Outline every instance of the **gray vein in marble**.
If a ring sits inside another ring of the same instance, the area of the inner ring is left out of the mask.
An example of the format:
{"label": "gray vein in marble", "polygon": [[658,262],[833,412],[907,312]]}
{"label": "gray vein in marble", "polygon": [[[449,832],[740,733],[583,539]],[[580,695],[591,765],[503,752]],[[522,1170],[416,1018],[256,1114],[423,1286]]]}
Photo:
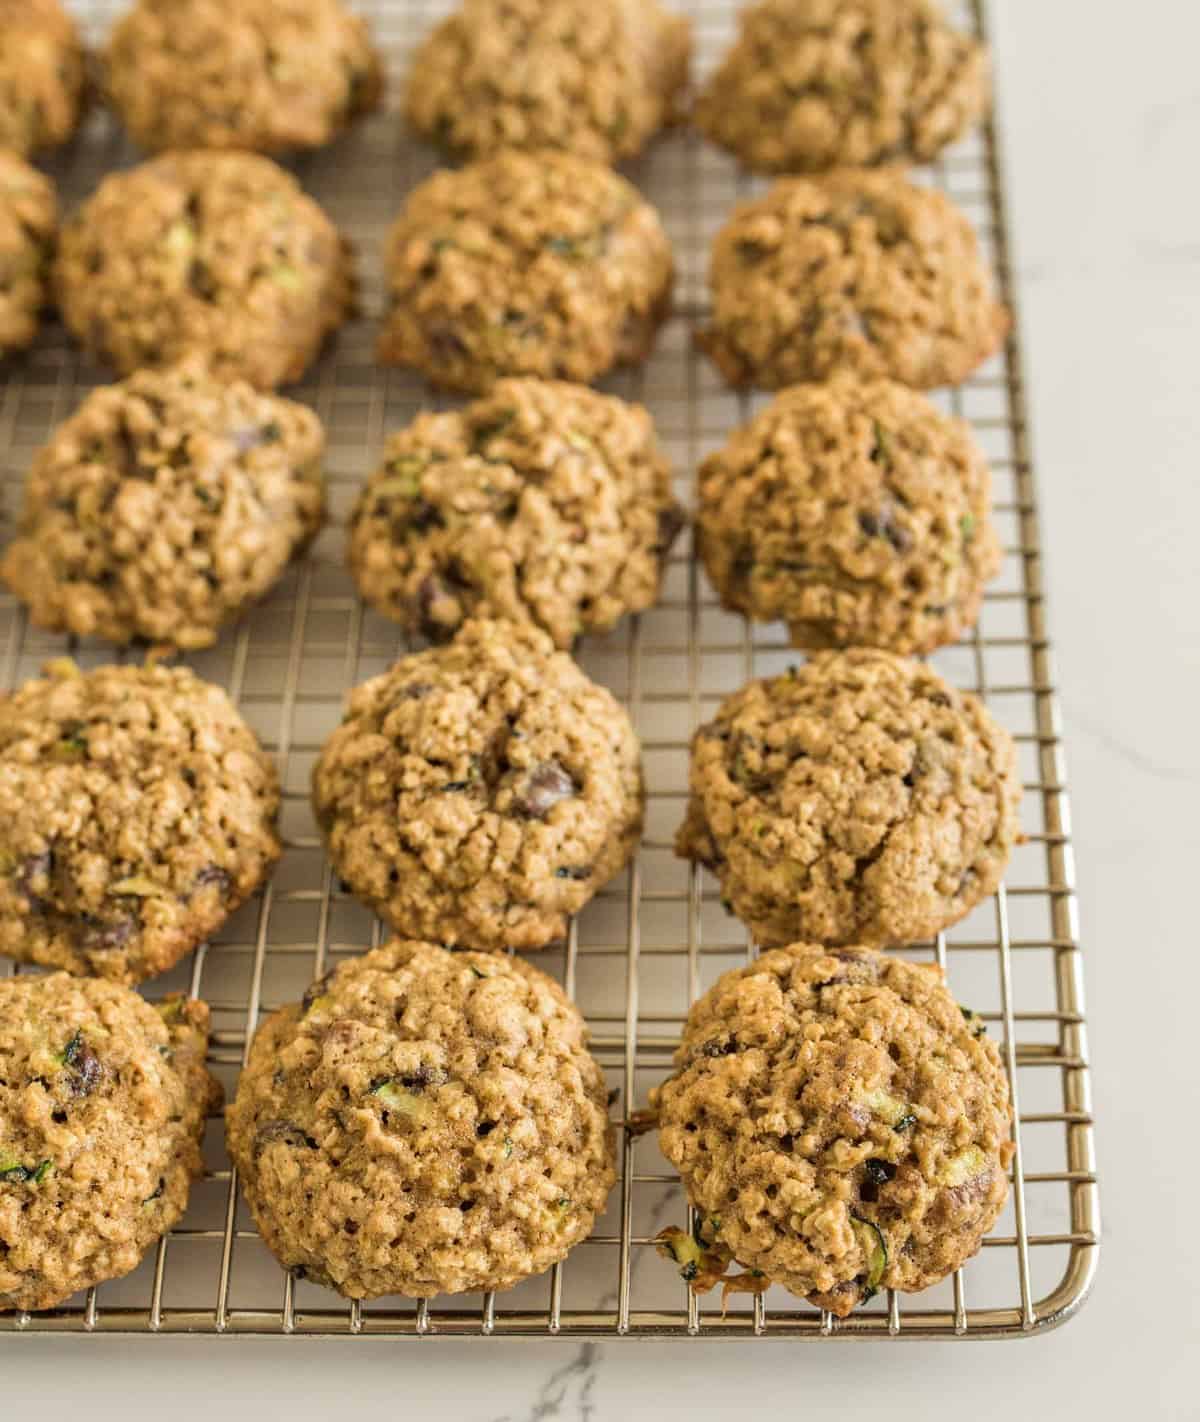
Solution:
{"label": "gray vein in marble", "polygon": [[1200,783],[1200,767],[1171,765],[1154,759],[1139,749],[1124,742],[1101,726],[1087,719],[1065,703],[1067,719],[1075,730],[1101,745],[1135,770],[1159,779],[1188,783]]}

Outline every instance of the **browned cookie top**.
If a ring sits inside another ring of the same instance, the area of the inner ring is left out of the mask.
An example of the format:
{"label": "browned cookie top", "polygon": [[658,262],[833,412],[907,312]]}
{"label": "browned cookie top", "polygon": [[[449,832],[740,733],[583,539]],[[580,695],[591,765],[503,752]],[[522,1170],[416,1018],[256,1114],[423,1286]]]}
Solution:
{"label": "browned cookie top", "polygon": [[36,335],[41,311],[47,303],[48,281],[57,226],[57,205],[54,187],[51,181],[10,152],[0,151],[0,357],[29,346]]}
{"label": "browned cookie top", "polygon": [[0,146],[25,156],[63,144],[74,133],[80,118],[85,86],[84,55],[77,28],[58,0],[0,0]]}
{"label": "browned cookie top", "polygon": [[920,966],[857,947],[830,949],[798,944],[764,954],[749,966],[727,973],[692,1007],[675,1061],[675,1075],[654,1092],[663,1152],[683,1176],[701,1242],[842,1317],[878,1289],[920,1290],[940,1281],[974,1254],[1005,1203],[1012,1150],[1009,1086],[995,1045],[986,1037],[982,1021],[955,1002],[935,965]]}

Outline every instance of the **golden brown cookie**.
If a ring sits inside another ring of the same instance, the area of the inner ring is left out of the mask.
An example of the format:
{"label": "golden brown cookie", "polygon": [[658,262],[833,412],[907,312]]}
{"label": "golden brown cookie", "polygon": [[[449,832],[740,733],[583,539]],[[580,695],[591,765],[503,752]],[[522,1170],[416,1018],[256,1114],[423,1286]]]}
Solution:
{"label": "golden brown cookie", "polygon": [[57,205],[54,187],[50,180],[11,153],[0,151],[0,358],[29,346],[35,338],[42,310],[47,303],[50,268],[57,226]]}
{"label": "golden brown cookie", "polygon": [[84,54],[77,28],[58,0],[0,0],[0,147],[26,157],[64,143],[76,132],[85,98]]}

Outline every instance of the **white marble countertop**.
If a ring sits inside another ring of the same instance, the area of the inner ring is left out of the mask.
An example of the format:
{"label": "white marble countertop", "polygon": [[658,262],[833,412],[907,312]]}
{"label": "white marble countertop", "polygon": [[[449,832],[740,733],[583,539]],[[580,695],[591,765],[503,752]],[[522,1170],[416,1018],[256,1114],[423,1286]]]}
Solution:
{"label": "white marble countertop", "polygon": [[1200,322],[1200,76],[1200,10],[1176,0],[1145,0],[1136,8],[1087,0],[992,0],[1034,435],[1049,562],[1050,608],[1065,716],[1089,994],[1104,1236],[1098,1287],[1080,1316],[1060,1331],[1022,1344],[805,1346],[782,1343],[573,1345],[498,1341],[409,1346],[209,1340],[42,1339],[0,1351],[0,1395],[6,1415],[214,1417],[445,1416],[457,1422],[592,1422],[658,1416],[721,1418],[755,1413],[878,1410],[889,1418],[1083,1416],[1083,1404],[1155,1418],[1198,1417],[1194,1363],[1200,1328],[1195,1192],[1200,1159],[1190,1119],[1200,1092],[1193,997],[1200,994],[1200,952],[1193,906],[1200,869],[1200,755],[1195,732],[1200,691],[1200,497],[1197,339]]}

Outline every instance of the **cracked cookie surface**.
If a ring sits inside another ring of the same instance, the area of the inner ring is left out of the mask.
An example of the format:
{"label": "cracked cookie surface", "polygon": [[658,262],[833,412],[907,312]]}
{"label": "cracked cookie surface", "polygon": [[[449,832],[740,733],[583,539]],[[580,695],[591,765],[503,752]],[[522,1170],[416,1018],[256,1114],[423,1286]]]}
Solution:
{"label": "cracked cookie surface", "polygon": [[251,153],[182,151],[162,155],[131,170],[109,175],[64,227],[54,274],[64,322],[84,347],[126,376],[139,368],[173,364],[188,354],[203,353],[216,377],[245,380],[263,390],[298,380],[349,311],[353,279],[347,249],[331,221],[289,174],[269,159]]}
{"label": "cracked cookie surface", "polygon": [[866,645],[906,654],[924,653],[956,640],[977,618],[985,585],[999,570],[1003,555],[990,515],[990,471],[967,423],[944,415],[924,397],[895,383],[838,378],[826,384],[793,387],[778,396],[704,463],[699,474],[698,544],[707,572],[726,607],[762,621],[784,620],[794,646],[810,648]]}
{"label": "cracked cookie surface", "polygon": [[451,643],[404,657],[389,671],[352,691],[344,723],[328,740],[313,771],[314,804],[334,869],[352,891],[402,933],[465,948],[536,949],[565,938],[569,920],[624,866],[636,846],[641,828],[643,792],[639,745],[627,714],[611,694],[597,685],[539,629],[527,624],[470,620]]}
{"label": "cracked cookie surface", "polygon": [[207,1005],[175,995],[156,1008],[120,984],[56,974],[45,977],[23,976],[0,980],[0,1311],[50,1309],[83,1288],[131,1273],[151,1246],[184,1214],[191,1182],[202,1171],[200,1145],[207,1115],[220,1104],[220,1087],[203,1066],[210,1029]]}
{"label": "cracked cookie surface", "polygon": [[78,29],[58,0],[0,0],[0,147],[26,157],[63,144],[75,133],[82,111],[85,89],[85,60]]}
{"label": "cracked cookie surface", "polygon": [[194,649],[213,644],[221,628],[266,594],[319,529],[323,508],[323,432],[316,414],[300,404],[212,378],[198,358],[166,371],[142,371],[120,385],[95,389],[38,454],[28,477],[16,538],[0,563],[0,576],[29,607],[34,624],[52,631],[99,637],[121,644],[141,640],[163,648]]}
{"label": "cracked cookie surface", "polygon": [[936,965],[917,965],[860,947],[825,948],[796,944],[762,954],[753,964],[726,973],[689,1013],[673,1076],[650,1094],[659,1117],[661,1149],[683,1178],[702,1244],[725,1251],[741,1264],[841,1317],[881,1288],[917,1291],[942,1280],[975,1254],[1004,1207],[1012,1152],[1010,1091],[999,1053],[979,1018],[955,1002]]}
{"label": "cracked cookie surface", "polygon": [[525,375],[589,382],[618,364],[638,364],[648,356],[668,307],[673,274],[672,252],[658,215],[632,185],[606,167],[564,153],[504,151],[459,170],[440,170],[411,192],[389,236],[385,255],[390,305],[377,343],[380,361],[415,368],[439,386],[480,393],[503,375]]}
{"label": "cracked cookie surface", "polygon": [[170,148],[233,148],[275,153],[322,147],[380,101],[383,69],[364,20],[354,15],[338,0],[240,0],[234,8],[223,0],[138,0],[113,29],[104,59],[110,96],[135,142],[153,152]]}
{"label": "cracked cookie surface", "polygon": [[47,305],[50,270],[57,227],[57,201],[54,187],[49,179],[11,153],[0,151],[0,358],[28,347],[36,336],[43,307]]}
{"label": "cracked cookie surface", "polygon": [[927,938],[958,921],[998,887],[1019,833],[1020,784],[1013,740],[976,698],[953,688],[930,667],[876,650],[823,651],[789,674],[751,683],[724,700],[715,718],[692,737],[688,812],[675,841],[679,855],[706,864],[718,877],[725,900],[763,946],[802,941],[836,944],[910,942]]}
{"label": "cracked cookie surface", "polygon": [[647,410],[571,383],[508,378],[463,410],[422,414],[387,443],[383,464],[366,484],[352,516],[348,556],[362,596],[379,611],[433,641],[445,641],[470,616],[536,623],[565,650],[584,632],[609,630],[625,612],[641,611],[657,601],[665,558],[684,520]]}
{"label": "cracked cookie surface", "polygon": [[59,662],[0,702],[0,952],[17,959],[132,984],[166,970],[223,924],[264,879],[281,852],[274,826],[280,791],[274,767],[222,689],[201,681],[187,668],[107,666],[82,674],[70,662]]}
{"label": "cracked cookie surface", "polygon": [[673,120],[686,86],[691,42],[689,21],[667,13],[653,0],[467,0],[433,30],[414,55],[405,103],[406,118],[415,130],[457,155],[480,157],[504,148],[565,150],[604,164],[634,157],[661,127]]}
{"label": "cracked cookie surface", "polygon": [[258,1030],[228,1118],[229,1145],[259,1229],[282,1264],[355,1299],[394,1293],[417,1297],[505,1288],[545,1270],[590,1233],[614,1180],[614,1153],[602,1071],[588,1051],[584,1020],[555,982],[521,959],[446,950],[427,943],[397,940],[341,965],[312,986],[302,1002],[279,1010]]}
{"label": "cracked cookie surface", "polygon": [[748,168],[764,172],[807,172],[881,164],[929,162],[982,118],[989,98],[989,64],[984,45],[950,25],[936,0],[764,0],[742,12],[739,37],[707,84],[696,105],[696,124],[711,140],[736,154]]}
{"label": "cracked cookie surface", "polygon": [[712,323],[697,339],[730,383],[771,389],[828,378],[841,368],[864,378],[890,378],[919,389],[960,383],[999,348],[1009,328],[1009,314],[993,295],[992,280],[969,220],[943,193],[911,184],[900,172],[837,172],[824,177],[780,179],[763,197],[740,204],[714,239],[711,267]]}

